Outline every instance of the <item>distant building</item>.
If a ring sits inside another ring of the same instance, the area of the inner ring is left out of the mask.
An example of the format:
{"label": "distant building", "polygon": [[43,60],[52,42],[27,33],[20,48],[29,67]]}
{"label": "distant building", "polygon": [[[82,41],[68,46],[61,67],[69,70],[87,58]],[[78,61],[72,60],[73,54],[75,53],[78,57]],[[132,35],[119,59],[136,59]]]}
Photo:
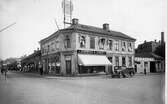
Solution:
{"label": "distant building", "polygon": [[38,67],[41,61],[41,50],[37,49],[38,50],[33,50],[35,51],[31,54],[27,56],[22,59],[21,60],[21,65],[22,69],[20,70],[24,71],[37,72],[39,71]]}
{"label": "distant building", "polygon": [[156,40],[154,41],[146,42],[146,41],[142,44],[138,45],[138,47],[135,51],[135,62],[136,72],[139,73],[143,73],[144,71],[145,68],[147,72],[153,72],[151,73],[159,72],[163,72],[165,68],[164,67],[164,58],[155,54],[154,52],[158,46],[160,46],[164,41],[164,32],[161,32],[161,41],[157,42]]}
{"label": "distant building", "polygon": [[120,32],[113,31],[109,29],[109,24],[103,24],[102,28],[80,24],[78,23],[78,19],[73,19],[72,22],[71,26],[67,28],[59,30],[53,34],[46,38],[40,41],[40,43],[43,67],[44,72],[49,73],[53,73],[65,75],[73,75],[85,73],[91,73],[103,71],[103,72],[108,73],[112,72],[115,66],[119,66],[134,67],[135,39]]}

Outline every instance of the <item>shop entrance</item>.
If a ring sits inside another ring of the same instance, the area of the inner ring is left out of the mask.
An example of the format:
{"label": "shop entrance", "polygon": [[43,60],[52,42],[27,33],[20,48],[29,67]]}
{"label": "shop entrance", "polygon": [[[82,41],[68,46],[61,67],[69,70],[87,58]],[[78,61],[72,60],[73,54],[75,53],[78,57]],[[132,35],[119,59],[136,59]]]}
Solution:
{"label": "shop entrance", "polygon": [[156,62],[150,62],[150,72],[155,73],[156,72],[155,63]]}
{"label": "shop entrance", "polygon": [[71,75],[71,60],[66,60],[66,74]]}

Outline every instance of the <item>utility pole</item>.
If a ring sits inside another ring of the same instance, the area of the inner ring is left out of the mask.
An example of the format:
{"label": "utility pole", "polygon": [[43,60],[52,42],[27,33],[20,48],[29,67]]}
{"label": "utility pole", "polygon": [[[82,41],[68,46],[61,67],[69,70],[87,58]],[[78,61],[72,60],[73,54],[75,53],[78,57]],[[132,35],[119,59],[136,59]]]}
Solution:
{"label": "utility pole", "polygon": [[16,24],[16,22],[13,23],[1,29],[0,28],[0,32],[1,32],[7,29]]}

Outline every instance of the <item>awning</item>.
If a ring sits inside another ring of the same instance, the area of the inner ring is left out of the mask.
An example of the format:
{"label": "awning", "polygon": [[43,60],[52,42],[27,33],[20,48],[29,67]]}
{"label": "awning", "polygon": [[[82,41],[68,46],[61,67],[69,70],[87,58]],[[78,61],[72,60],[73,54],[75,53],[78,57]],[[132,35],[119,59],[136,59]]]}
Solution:
{"label": "awning", "polygon": [[102,55],[87,55],[79,54],[78,57],[78,61],[79,65],[90,66],[99,66],[112,65],[111,63],[106,56]]}

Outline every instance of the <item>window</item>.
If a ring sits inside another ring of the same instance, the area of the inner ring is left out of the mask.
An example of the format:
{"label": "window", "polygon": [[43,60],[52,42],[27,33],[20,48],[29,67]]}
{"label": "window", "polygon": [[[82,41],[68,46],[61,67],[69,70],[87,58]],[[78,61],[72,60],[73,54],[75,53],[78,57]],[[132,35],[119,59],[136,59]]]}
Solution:
{"label": "window", "polygon": [[112,50],[113,44],[113,40],[108,40],[107,43],[109,51],[110,50]]}
{"label": "window", "polygon": [[85,48],[86,46],[86,37],[84,36],[80,36],[79,39],[80,48]]}
{"label": "window", "polygon": [[52,42],[51,45],[51,51],[55,51],[54,44],[54,42]]}
{"label": "window", "polygon": [[64,42],[65,42],[64,45],[65,48],[71,48],[71,46],[70,39],[68,35],[66,35]]}
{"label": "window", "polygon": [[132,57],[129,57],[129,66],[132,66]]}
{"label": "window", "polygon": [[144,67],[147,68],[148,66],[148,62],[144,62]]}
{"label": "window", "polygon": [[98,42],[99,49],[104,49],[105,39],[104,38],[100,38]]}
{"label": "window", "polygon": [[108,57],[108,59],[112,64],[112,57]]}
{"label": "window", "polygon": [[125,51],[126,49],[126,42],[124,40],[121,44],[122,48],[122,51]]}
{"label": "window", "polygon": [[115,62],[116,66],[119,66],[119,57],[117,56],[115,56]]}
{"label": "window", "polygon": [[128,51],[131,52],[132,52],[132,43],[130,41],[128,44]]}
{"label": "window", "polygon": [[95,49],[95,38],[94,37],[90,37],[90,47],[91,49]]}
{"label": "window", "polygon": [[126,58],[124,57],[122,57],[122,66],[126,66]]}
{"label": "window", "polygon": [[115,51],[119,51],[119,41],[117,39],[115,42]]}

